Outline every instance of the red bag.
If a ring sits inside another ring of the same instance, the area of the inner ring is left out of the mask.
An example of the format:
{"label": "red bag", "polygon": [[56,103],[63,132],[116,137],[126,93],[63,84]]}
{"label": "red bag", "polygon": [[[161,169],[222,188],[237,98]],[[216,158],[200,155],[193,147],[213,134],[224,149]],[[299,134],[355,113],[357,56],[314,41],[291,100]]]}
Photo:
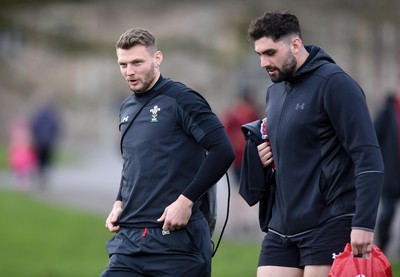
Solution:
{"label": "red bag", "polygon": [[343,252],[337,256],[333,263],[328,277],[392,277],[392,271],[390,263],[386,257],[380,249],[375,245],[372,246],[372,252],[368,258],[360,258],[352,256],[351,245],[347,243]]}

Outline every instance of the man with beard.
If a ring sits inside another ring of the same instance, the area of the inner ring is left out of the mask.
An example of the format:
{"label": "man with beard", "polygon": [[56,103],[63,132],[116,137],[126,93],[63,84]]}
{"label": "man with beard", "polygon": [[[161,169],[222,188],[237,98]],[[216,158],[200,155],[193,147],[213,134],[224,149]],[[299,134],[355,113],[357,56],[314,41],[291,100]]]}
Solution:
{"label": "man with beard", "polygon": [[105,228],[117,234],[107,242],[107,249],[110,259],[109,264],[101,276],[131,276],[211,276],[211,264],[212,248],[209,227],[200,207],[202,197],[227,171],[234,159],[232,146],[222,124],[212,111],[206,100],[193,90],[182,84],[163,77],[160,72],[160,65],[164,57],[157,48],[154,36],[145,29],[130,29],[121,35],[116,45],[116,52],[121,73],[132,92],[121,105],[120,114],[121,149],[123,161],[122,175],[118,194],[113,207],[106,221]]}
{"label": "man with beard", "polygon": [[[274,177],[267,185],[275,185],[275,192],[271,216],[260,253],[257,276],[287,276],[291,277],[304,276],[327,276],[334,258],[342,251],[347,243],[351,243],[353,255],[365,255],[371,252],[376,218],[383,180],[383,162],[364,94],[359,85],[348,75],[319,47],[313,45],[303,46],[298,17],[288,12],[275,11],[266,13],[262,16],[252,21],[248,31],[249,37],[254,43],[255,51],[260,57],[261,67],[265,68],[273,83],[268,89],[266,100],[267,133],[269,141],[258,145],[258,154],[266,171],[273,171]],[[270,168],[274,161],[274,169]]]}

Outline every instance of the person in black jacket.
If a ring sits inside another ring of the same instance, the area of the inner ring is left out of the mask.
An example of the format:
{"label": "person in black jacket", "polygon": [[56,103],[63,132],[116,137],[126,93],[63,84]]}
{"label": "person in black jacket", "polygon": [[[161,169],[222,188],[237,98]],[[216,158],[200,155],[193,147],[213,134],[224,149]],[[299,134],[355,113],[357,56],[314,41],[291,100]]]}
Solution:
{"label": "person in black jacket", "polygon": [[257,276],[327,276],[334,258],[342,251],[347,243],[351,243],[353,255],[365,255],[371,252],[376,218],[383,181],[383,161],[378,143],[363,91],[357,83],[336,64],[332,58],[319,47],[314,45],[303,45],[299,22],[294,13],[275,11],[268,12],[251,22],[248,32],[249,38],[254,42],[255,52],[259,55],[261,67],[265,69],[274,84],[268,88],[266,102],[267,133],[270,143],[264,142],[258,145],[259,156],[264,167],[270,167],[274,161],[274,178],[275,192],[271,216],[260,254]]}
{"label": "person in black jacket", "polygon": [[202,198],[227,171],[235,157],[232,146],[222,124],[203,97],[193,90],[182,84],[163,77],[160,72],[160,65],[164,57],[157,48],[154,36],[147,30],[135,28],[124,32],[116,43],[116,50],[120,71],[132,92],[121,105],[120,114],[121,149],[123,161],[122,175],[116,200],[105,224],[108,230],[117,234],[107,242],[107,251],[110,258],[109,264],[101,276],[137,276],[172,277],[211,276],[212,245],[208,223],[201,208]]}
{"label": "person in black jacket", "polygon": [[399,79],[394,93],[389,95],[377,116],[375,120],[375,127],[378,139],[382,152],[385,168],[385,175],[381,201],[381,210],[378,216],[377,225],[377,244],[382,251],[386,251],[388,243],[390,240],[391,225],[396,211],[396,205],[400,198],[400,77]]}
{"label": "person in black jacket", "polygon": [[53,165],[55,152],[57,148],[57,144],[60,137],[61,129],[61,123],[59,111],[52,101],[44,102],[32,116],[31,126],[31,130],[34,148],[38,163],[38,177],[40,178],[39,189],[45,189],[47,185],[48,174],[51,167]]}

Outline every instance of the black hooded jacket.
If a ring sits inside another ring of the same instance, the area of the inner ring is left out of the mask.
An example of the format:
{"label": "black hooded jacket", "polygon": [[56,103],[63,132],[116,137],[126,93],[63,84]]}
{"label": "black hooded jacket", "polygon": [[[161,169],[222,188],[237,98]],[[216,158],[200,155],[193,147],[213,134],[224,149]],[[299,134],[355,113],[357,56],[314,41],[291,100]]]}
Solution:
{"label": "black hooded jacket", "polygon": [[284,236],[293,236],[306,232],[331,219],[343,216],[353,216],[352,227],[372,231],[374,229],[383,180],[383,164],[380,150],[363,91],[355,81],[348,75],[318,46],[305,46],[310,55],[307,60],[290,80],[274,84],[267,91],[266,115],[268,122],[267,128],[276,167],[275,181],[276,185],[275,198],[269,230]]}

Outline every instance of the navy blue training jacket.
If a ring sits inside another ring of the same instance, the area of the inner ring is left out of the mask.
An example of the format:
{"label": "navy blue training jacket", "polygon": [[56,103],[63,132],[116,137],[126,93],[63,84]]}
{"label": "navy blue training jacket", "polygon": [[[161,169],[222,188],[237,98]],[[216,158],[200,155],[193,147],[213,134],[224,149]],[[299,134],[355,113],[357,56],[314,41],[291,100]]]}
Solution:
{"label": "navy blue training jacket", "polygon": [[352,227],[367,230],[374,229],[383,180],[383,162],[364,94],[358,84],[348,75],[318,46],[305,46],[310,55],[303,66],[287,81],[274,84],[268,88],[266,112],[268,123],[267,128],[276,167],[276,187],[275,198],[269,230],[285,236],[293,236],[310,230],[328,220],[342,216],[353,216]]}

